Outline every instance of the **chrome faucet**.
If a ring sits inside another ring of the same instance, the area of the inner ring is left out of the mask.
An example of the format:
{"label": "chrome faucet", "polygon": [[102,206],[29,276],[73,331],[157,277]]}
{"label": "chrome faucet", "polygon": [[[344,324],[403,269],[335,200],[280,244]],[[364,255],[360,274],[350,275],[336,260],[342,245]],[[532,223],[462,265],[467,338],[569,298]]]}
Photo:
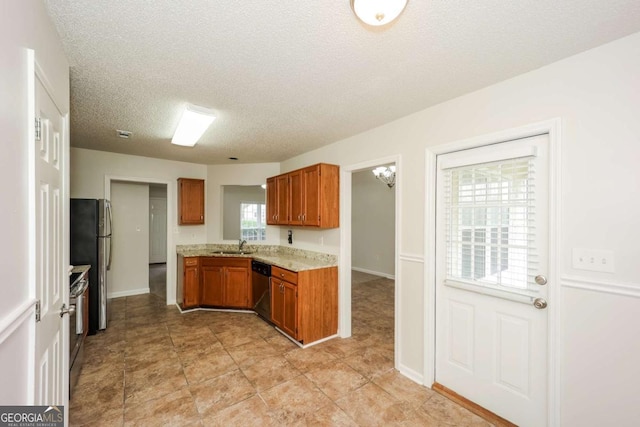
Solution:
{"label": "chrome faucet", "polygon": [[246,240],[239,239],[239,251],[242,251],[243,249],[244,244],[248,243],[247,242]]}

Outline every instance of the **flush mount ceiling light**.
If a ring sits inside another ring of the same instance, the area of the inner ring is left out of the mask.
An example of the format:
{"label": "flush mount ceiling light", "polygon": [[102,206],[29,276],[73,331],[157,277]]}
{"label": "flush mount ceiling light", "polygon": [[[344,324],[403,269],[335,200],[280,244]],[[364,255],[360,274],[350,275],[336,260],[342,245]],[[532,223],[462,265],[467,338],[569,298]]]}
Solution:
{"label": "flush mount ceiling light", "polygon": [[391,188],[395,185],[396,169],[394,165],[388,167],[382,166],[378,167],[372,171],[375,177],[385,184],[390,188]]}
{"label": "flush mount ceiling light", "polygon": [[401,14],[405,7],[408,0],[351,0],[351,7],[358,18],[366,24],[374,26],[379,26],[384,25],[396,19]]}
{"label": "flush mount ceiling light", "polygon": [[177,145],[193,147],[215,118],[212,111],[205,108],[192,105],[187,105],[184,111],[174,135],[171,142]]}

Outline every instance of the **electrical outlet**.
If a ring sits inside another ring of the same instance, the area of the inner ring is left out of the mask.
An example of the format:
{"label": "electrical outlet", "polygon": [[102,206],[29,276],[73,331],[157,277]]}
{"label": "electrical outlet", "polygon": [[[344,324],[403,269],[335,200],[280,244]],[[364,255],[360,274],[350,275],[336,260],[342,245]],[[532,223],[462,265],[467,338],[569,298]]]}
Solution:
{"label": "electrical outlet", "polygon": [[615,272],[614,263],[614,255],[613,251],[607,250],[600,250],[577,248],[572,249],[572,267],[575,269],[593,271],[613,273]]}

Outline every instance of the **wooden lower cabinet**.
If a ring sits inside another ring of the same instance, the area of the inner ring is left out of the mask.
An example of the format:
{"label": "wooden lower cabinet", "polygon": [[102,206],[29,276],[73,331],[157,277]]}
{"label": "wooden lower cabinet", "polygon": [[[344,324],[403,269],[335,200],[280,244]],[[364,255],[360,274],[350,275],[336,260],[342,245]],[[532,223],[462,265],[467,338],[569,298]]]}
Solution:
{"label": "wooden lower cabinet", "polygon": [[250,261],[248,266],[244,267],[235,266],[225,267],[225,272],[224,305],[229,307],[250,308],[250,297],[249,292],[251,287],[249,282],[250,272]]}
{"label": "wooden lower cabinet", "polygon": [[250,308],[250,292],[251,286],[250,282],[251,260],[246,258],[202,257],[201,262],[202,279],[201,288],[201,295],[200,306],[209,306],[231,308]]}
{"label": "wooden lower cabinet", "polygon": [[250,300],[251,284],[250,280],[251,266],[251,258],[201,257],[184,257],[178,254],[178,279],[176,296],[178,303],[182,309],[189,309],[203,306],[225,308],[238,308],[243,309],[250,308]]}
{"label": "wooden lower cabinet", "polygon": [[337,334],[338,316],[338,302],[337,267],[332,267],[296,272],[273,266],[271,278],[272,304],[272,322],[291,337],[304,344],[310,343]]}
{"label": "wooden lower cabinet", "polygon": [[201,268],[202,276],[201,298],[200,302],[202,305],[217,306],[224,306],[224,267],[218,266],[210,266],[208,265]]}
{"label": "wooden lower cabinet", "polygon": [[295,339],[298,339],[298,316],[297,285],[281,280],[271,279],[271,296],[272,318],[273,323],[286,333]]}
{"label": "wooden lower cabinet", "polygon": [[[271,282],[271,321],[282,331],[303,344],[311,343],[337,334],[338,322],[338,289],[337,266],[296,272],[272,265]],[[178,254],[178,270],[177,301],[182,309],[205,307],[251,309],[251,258],[207,257],[184,257]]]}
{"label": "wooden lower cabinet", "polygon": [[177,276],[178,280],[177,287],[177,301],[182,309],[187,309],[199,307],[200,302],[199,267],[199,257],[184,257],[179,254],[177,264],[178,272]]}

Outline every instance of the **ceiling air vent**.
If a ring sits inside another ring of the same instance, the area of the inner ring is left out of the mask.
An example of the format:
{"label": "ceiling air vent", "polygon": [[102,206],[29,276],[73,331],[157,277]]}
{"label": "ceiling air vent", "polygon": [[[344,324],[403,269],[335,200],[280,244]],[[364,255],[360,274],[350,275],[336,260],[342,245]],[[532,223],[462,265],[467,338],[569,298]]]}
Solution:
{"label": "ceiling air vent", "polygon": [[130,139],[132,136],[132,132],[124,130],[116,130],[116,133],[119,138],[128,139]]}

